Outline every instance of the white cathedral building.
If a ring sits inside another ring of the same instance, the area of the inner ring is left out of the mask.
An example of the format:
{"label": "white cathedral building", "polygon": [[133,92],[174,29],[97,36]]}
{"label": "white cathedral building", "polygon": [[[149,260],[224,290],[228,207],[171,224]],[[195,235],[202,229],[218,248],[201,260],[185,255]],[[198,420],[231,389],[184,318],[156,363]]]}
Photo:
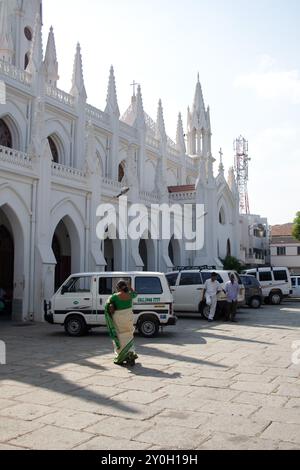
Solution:
{"label": "white cathedral building", "polygon": [[[165,129],[162,103],[159,101],[156,121],[144,111],[140,85],[133,94],[128,108],[121,117],[118,103],[114,71],[110,70],[106,106],[103,111],[88,104],[84,80],[80,45],[76,49],[71,89],[68,93],[58,88],[58,65],[53,28],[50,30],[45,54],[42,45],[42,0],[0,0],[0,80],[6,87],[6,101],[0,104],[0,288],[4,289],[10,299],[12,315],[16,321],[43,320],[43,298],[49,299],[57,287],[73,272],[113,270],[146,270],[166,272],[179,265],[220,265],[228,253],[239,258],[240,243],[239,226],[239,199],[233,168],[229,170],[228,181],[224,175],[224,168],[221,159],[218,174],[214,174],[214,160],[211,150],[212,133],[209,108],[205,107],[201,86],[198,78],[192,107],[188,109],[186,131],[179,113],[176,143],[168,137]],[[173,237],[169,240],[152,240],[150,232],[137,241],[107,239],[104,243],[96,237],[96,209],[100,203],[118,204],[116,197],[124,186],[129,187],[128,202],[140,202],[146,205],[168,203],[173,204],[200,203],[205,205],[205,247],[198,252],[186,251],[184,242]]]}

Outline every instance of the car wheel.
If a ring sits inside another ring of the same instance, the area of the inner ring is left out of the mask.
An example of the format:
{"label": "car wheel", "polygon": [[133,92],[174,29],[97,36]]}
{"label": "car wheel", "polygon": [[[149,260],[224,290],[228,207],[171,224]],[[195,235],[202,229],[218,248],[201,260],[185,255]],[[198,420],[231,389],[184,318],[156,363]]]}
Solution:
{"label": "car wheel", "polygon": [[201,313],[202,317],[207,320],[209,318],[210,310],[210,306],[206,305],[204,306],[203,307]]}
{"label": "car wheel", "polygon": [[261,299],[260,301],[259,297],[252,297],[249,303],[249,306],[254,309],[257,309],[261,307]]}
{"label": "car wheel", "polygon": [[144,337],[148,338],[152,338],[157,336],[159,332],[159,326],[160,326],[159,322],[156,317],[149,316],[145,316],[139,320],[138,325],[138,330],[140,334]]}
{"label": "car wheel", "polygon": [[67,318],[64,325],[66,333],[70,336],[73,337],[78,337],[82,336],[87,333],[87,326],[85,320],[81,317],[77,315],[75,315]]}
{"label": "car wheel", "polygon": [[282,296],[280,292],[273,292],[275,293],[271,293],[269,297],[270,299],[270,303],[273,305],[280,305],[282,300]]}

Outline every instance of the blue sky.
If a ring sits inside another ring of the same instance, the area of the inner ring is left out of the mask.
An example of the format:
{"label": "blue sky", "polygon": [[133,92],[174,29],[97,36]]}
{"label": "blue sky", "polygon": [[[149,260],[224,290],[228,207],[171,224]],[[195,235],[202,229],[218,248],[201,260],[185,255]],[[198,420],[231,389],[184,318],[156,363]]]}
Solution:
{"label": "blue sky", "polygon": [[271,224],[290,222],[300,207],[300,198],[298,194],[300,170],[300,151],[298,135],[300,135],[300,2],[296,0],[186,0],[44,0],[44,44],[50,24],[54,27],[61,80],[57,86],[69,92],[76,42],[81,42],[85,80],[89,103],[104,110],[109,70],[111,63],[115,69],[118,96],[121,113],[129,106],[131,90],[130,84],[134,80],[141,84],[145,110],[155,119],[158,99],[162,98],[167,132],[175,139],[178,111],[182,112],[186,123],[186,107],[192,104],[197,76],[199,71],[206,106],[210,104],[214,155],[217,159],[219,147],[223,148],[226,168],[233,164],[233,140],[242,133],[249,141],[250,167],[249,195],[251,212],[267,216]]}

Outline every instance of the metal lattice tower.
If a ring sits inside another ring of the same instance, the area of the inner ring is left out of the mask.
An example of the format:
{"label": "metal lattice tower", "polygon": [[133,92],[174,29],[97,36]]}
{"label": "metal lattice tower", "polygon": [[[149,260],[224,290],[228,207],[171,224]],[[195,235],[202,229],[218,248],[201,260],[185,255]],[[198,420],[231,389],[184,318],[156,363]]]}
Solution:
{"label": "metal lattice tower", "polygon": [[248,187],[247,187],[249,176],[249,162],[251,160],[248,155],[248,142],[244,137],[240,136],[234,141],[235,161],[235,169],[236,175],[239,194],[240,204],[240,212],[243,214],[250,214],[249,200],[248,193]]}

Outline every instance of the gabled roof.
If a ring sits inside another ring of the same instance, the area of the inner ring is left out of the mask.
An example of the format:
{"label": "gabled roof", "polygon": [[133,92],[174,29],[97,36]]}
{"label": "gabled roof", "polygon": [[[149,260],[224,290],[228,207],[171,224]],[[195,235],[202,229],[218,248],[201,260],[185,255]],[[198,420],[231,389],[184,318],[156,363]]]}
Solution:
{"label": "gabled roof", "polygon": [[169,186],[168,189],[169,193],[186,192],[191,192],[196,190],[194,183],[193,185],[185,185],[173,186]]}
{"label": "gabled roof", "polygon": [[293,224],[291,223],[286,223],[288,224],[276,225],[272,226],[271,229],[271,235],[272,237],[287,236],[292,236],[292,232]]}

